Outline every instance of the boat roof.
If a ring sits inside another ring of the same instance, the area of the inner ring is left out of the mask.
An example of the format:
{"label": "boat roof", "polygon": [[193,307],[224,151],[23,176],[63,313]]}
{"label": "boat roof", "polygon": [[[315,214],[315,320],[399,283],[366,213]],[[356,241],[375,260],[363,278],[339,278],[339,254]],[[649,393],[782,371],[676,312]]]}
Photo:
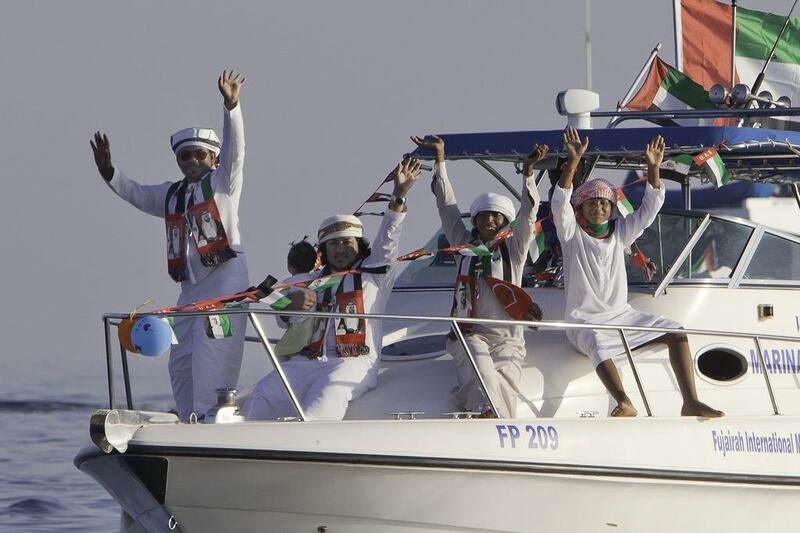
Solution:
{"label": "boat roof", "polygon": [[[800,132],[762,128],[723,126],[678,126],[674,127],[650,127],[595,129],[580,130],[581,136],[588,135],[591,141],[586,157],[597,157],[596,168],[644,169],[642,153],[646,144],[656,135],[661,134],[667,143],[666,158],[681,153],[696,154],[710,147],[718,146],[720,155],[736,179],[785,183],[800,181],[798,162],[800,155]],[[535,144],[546,144],[551,147],[550,156],[562,156],[562,130],[532,130],[525,131],[463,133],[442,134],[446,147],[446,158],[450,160],[468,159],[503,162],[519,162]],[[432,159],[431,151],[418,148],[411,155],[423,159]],[[701,170],[694,168],[690,174],[698,174]]]}

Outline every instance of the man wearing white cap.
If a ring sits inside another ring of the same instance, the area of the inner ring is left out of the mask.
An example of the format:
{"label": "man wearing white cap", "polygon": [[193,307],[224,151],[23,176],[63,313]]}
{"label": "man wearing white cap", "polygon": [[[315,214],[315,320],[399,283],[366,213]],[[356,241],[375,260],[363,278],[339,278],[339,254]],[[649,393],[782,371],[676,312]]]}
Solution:
{"label": "man wearing white cap", "polygon": [[[436,161],[432,189],[435,195],[443,232],[452,246],[467,243],[487,245],[492,255],[459,258],[452,314],[459,317],[498,319],[510,319],[508,303],[501,296],[512,292],[507,290],[495,291],[498,281],[519,287],[531,240],[539,196],[532,177],[534,164],[544,158],[548,150],[547,146],[536,146],[524,163],[524,178],[520,211],[516,218],[512,201],[504,196],[492,193],[482,193],[471,203],[470,212],[473,227],[470,231],[463,223],[454,192],[447,176],[444,141],[436,136],[411,138],[414,143],[435,153]],[[473,369],[460,342],[451,335],[446,347],[455,359],[458,387],[454,397],[457,407],[487,417],[514,417],[516,412],[518,385],[521,375],[521,365],[526,353],[522,326],[462,325],[468,347],[475,360],[497,412],[493,412],[479,385]],[[510,236],[497,242],[498,234],[517,218],[516,226]],[[541,317],[538,307],[534,313]]]}
{"label": "man wearing white cap", "polygon": [[[318,233],[322,269],[290,277],[291,282],[313,282],[326,288],[317,292],[304,288],[288,293],[292,302],[286,310],[315,310],[343,313],[363,313],[380,314],[384,312],[394,282],[395,270],[391,263],[398,255],[400,233],[406,210],[406,195],[420,176],[420,163],[406,157],[393,171],[394,188],[391,200],[371,249],[364,235],[361,220],[354,215],[338,215],[322,220]],[[304,348],[290,358],[282,367],[308,420],[341,420],[345,415],[348,403],[376,386],[379,360],[382,347],[382,321],[338,317],[334,319],[316,318]],[[243,408],[243,414],[249,420],[262,420],[297,414],[274,371],[259,382]]]}
{"label": "man wearing white cap", "polygon": [[[241,245],[238,211],[243,179],[244,133],[239,96],[244,79],[238,73],[225,71],[218,79],[218,87],[224,99],[224,126],[222,143],[211,128],[185,128],[172,135],[170,143],[183,176],[182,180],[154,185],[143,185],[129,178],[111,163],[110,144],[106,135],[98,131],[90,142],[99,172],[111,189],[123,199],[144,212],[165,219],[167,242],[167,270],[174,281],[182,283],[177,305],[181,305],[241,291],[249,286],[247,267]],[[169,364],[172,388],[180,419],[186,420],[193,411],[202,417],[215,402],[215,388],[236,386],[240,369],[246,324],[244,315],[230,315],[232,336],[221,339],[208,338],[203,318],[177,318],[173,324],[178,344],[172,347]]]}

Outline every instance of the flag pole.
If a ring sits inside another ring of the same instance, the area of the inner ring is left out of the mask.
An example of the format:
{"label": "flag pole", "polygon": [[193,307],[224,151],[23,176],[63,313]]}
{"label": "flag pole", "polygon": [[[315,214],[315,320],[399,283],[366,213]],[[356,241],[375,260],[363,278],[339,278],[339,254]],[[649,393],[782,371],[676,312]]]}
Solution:
{"label": "flag pole", "polygon": [[731,4],[732,8],[731,12],[732,20],[731,51],[731,70],[730,85],[731,91],[735,84],[735,67],[736,33],[736,22],[737,4],[737,0],[731,0]]}
{"label": "flag pole", "polygon": [[791,16],[794,10],[798,0],[795,0],[789,12],[768,56],[764,64],[753,85],[751,92],[753,95],[757,95],[757,92],[763,82],[766,70],[774,56],[775,51],[779,42],[788,26],[790,22]]}
{"label": "flag pole", "polygon": [[659,52],[662,45],[659,42],[652,50],[646,61],[634,81],[631,85],[623,98],[617,103],[617,111],[621,111],[624,106],[628,104],[635,90],[641,82],[641,81],[646,75],[652,63]]}
{"label": "flag pole", "polygon": [[[618,101],[616,110],[621,111],[628,103],[632,97],[634,92],[640,84],[642,80],[647,74],[650,67],[655,58],[658,54],[662,45],[659,42],[652,50],[646,61],[628,90],[622,99]],[[617,117],[613,117],[609,122],[606,127],[611,127]]]}
{"label": "flag pole", "polygon": [[681,71],[683,71],[682,31],[681,0],[673,0],[673,22],[674,34],[675,58],[676,68]]}
{"label": "flag pole", "polygon": [[585,0],[585,38],[586,60],[586,90],[592,90],[592,58],[591,35],[591,27],[590,0]]}

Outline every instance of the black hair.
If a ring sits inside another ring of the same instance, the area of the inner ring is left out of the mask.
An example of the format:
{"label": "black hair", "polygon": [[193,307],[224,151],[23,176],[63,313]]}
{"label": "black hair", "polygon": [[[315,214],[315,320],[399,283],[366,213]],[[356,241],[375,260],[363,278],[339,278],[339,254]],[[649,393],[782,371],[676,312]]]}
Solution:
{"label": "black hair", "polygon": [[[357,259],[362,259],[368,257],[371,253],[371,249],[369,240],[363,237],[358,237],[356,238],[358,249]],[[321,265],[326,266],[328,263],[326,252],[326,248],[323,242],[319,246],[320,259]]]}
{"label": "black hair", "polygon": [[287,263],[295,270],[299,273],[306,273],[311,271],[314,267],[317,257],[317,252],[311,243],[307,242],[304,237],[302,241],[292,244],[287,257]]}

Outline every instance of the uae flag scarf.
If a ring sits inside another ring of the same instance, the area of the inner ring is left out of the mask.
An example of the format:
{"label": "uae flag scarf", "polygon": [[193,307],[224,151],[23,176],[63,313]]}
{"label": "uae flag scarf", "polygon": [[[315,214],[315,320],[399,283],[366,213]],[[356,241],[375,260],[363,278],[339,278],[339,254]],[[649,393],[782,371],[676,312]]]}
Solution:
{"label": "uae flag scarf", "polygon": [[169,274],[176,283],[186,280],[186,242],[187,226],[197,248],[202,264],[207,267],[214,267],[236,256],[236,252],[230,248],[228,240],[214,196],[210,180],[212,173],[208,172],[192,191],[187,191],[189,184],[186,179],[171,184],[165,199],[165,219],[167,243],[167,261]]}

